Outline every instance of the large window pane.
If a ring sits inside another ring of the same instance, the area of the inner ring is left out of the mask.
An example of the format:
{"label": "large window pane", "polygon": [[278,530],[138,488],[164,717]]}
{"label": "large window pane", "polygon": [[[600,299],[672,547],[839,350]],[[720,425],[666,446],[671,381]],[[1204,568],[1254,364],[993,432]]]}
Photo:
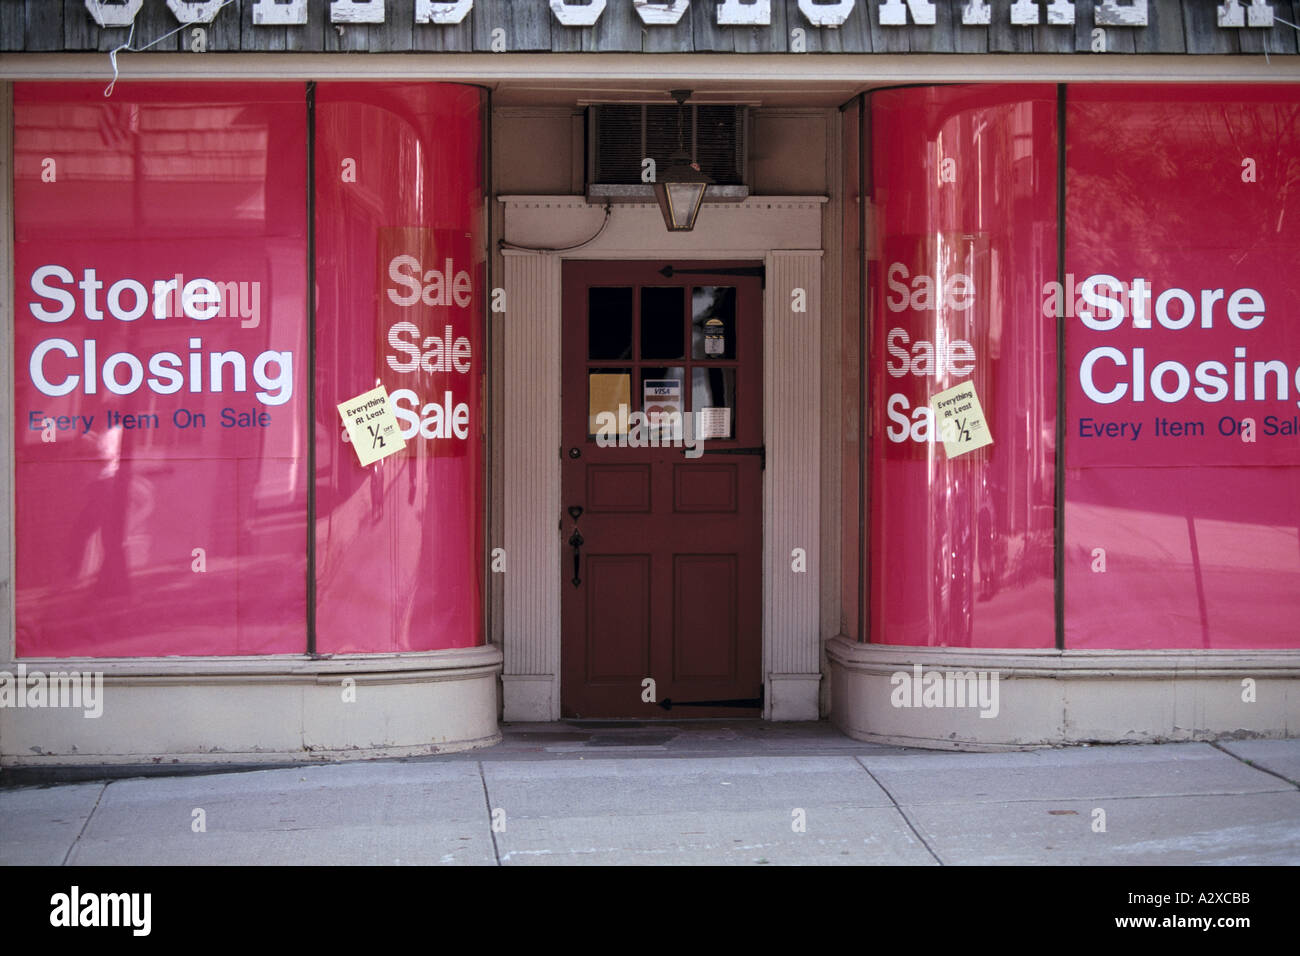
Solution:
{"label": "large window pane", "polygon": [[118,84],[110,99],[98,83],[15,85],[15,326],[17,653],[21,656],[136,656],[301,653],[305,651],[306,421],[306,111],[302,84]]}

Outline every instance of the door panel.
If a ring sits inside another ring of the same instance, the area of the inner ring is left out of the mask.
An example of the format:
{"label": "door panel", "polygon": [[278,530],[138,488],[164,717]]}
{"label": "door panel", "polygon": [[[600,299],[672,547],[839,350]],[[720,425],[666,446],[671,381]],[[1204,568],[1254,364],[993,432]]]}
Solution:
{"label": "door panel", "polygon": [[[756,715],[761,697],[761,529],[762,455],[762,443],[762,292],[759,278],[714,273],[662,276],[662,262],[568,262],[563,271],[563,488],[562,713],[568,717],[635,718]],[[754,263],[673,263],[674,269],[722,269]],[[708,428],[698,456],[685,447],[699,425]],[[639,413],[682,413],[681,427],[672,418],[638,423]],[[643,701],[643,679],[655,680],[655,702]]]}

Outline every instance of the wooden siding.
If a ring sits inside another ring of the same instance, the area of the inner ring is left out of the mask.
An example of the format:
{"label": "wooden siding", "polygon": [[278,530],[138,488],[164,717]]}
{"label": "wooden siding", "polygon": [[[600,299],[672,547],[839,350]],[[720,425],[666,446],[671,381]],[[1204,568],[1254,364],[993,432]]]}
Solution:
{"label": "wooden siding", "polygon": [[[773,0],[770,26],[718,26],[715,0],[695,0],[676,25],[646,26],[633,9],[632,0],[610,0],[594,27],[561,26],[545,0],[477,0],[461,24],[415,24],[415,0],[387,0],[382,24],[330,24],[327,0],[308,0],[308,23],[301,26],[253,26],[253,0],[235,0],[204,28],[207,52],[494,52],[494,38],[505,52],[691,52],[790,53],[799,28],[806,53],[1076,53],[1093,55],[1094,0],[1075,0],[1076,21],[1073,26],[1012,26],[1009,14],[1011,0],[990,0],[992,23],[988,26],[961,25],[962,0],[935,0],[935,25],[880,26],[878,0],[858,0],[845,23],[839,28],[813,28],[794,0]],[[1272,28],[1220,29],[1215,18],[1219,0],[1150,0],[1146,27],[1104,27],[1107,53],[1297,54],[1300,31],[1280,21],[1300,22],[1300,0],[1271,0],[1276,22]],[[104,52],[126,41],[128,30],[99,28],[81,0],[0,0],[0,52]],[[180,26],[164,0],[145,0],[136,22],[135,46],[140,47]],[[189,50],[189,28],[149,48],[151,53]]]}

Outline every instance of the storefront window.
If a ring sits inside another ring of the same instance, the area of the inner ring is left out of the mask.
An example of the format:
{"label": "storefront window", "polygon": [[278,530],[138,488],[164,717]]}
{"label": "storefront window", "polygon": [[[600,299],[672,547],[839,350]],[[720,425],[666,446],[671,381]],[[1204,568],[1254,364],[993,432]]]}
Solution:
{"label": "storefront window", "polygon": [[1300,319],[1300,96],[1292,86],[1071,86],[1067,108],[1066,281],[1057,301],[1066,313],[1065,641],[1069,648],[1256,648],[1297,646],[1296,618],[1300,615]]}
{"label": "storefront window", "polygon": [[[103,84],[15,84],[14,97],[17,652],[18,656],[204,656],[429,650],[482,643],[483,252],[480,90],[433,84],[121,84],[106,99]],[[344,436],[336,405],[382,384],[389,390],[407,441],[404,452],[363,468]],[[315,129],[315,190],[309,195],[308,131]],[[317,256],[310,262],[307,224],[314,214]],[[308,567],[309,524],[315,523],[316,563]],[[307,473],[312,441],[317,475]],[[314,275],[316,314],[307,293]]]}
{"label": "storefront window", "polygon": [[[316,87],[317,251],[317,334],[316,431],[319,449],[316,479],[317,650],[323,653],[425,650],[482,644],[483,378],[486,365],[482,327],[484,285],[481,90],[433,84],[322,83]],[[378,385],[386,386],[403,430],[406,450],[363,469],[342,437],[336,405]]]}
{"label": "storefront window", "polygon": [[[873,247],[868,266],[872,325],[871,640],[882,643],[1083,649],[1296,647],[1293,621],[1300,611],[1300,329],[1292,314],[1300,293],[1300,98],[1291,87],[1074,85],[1064,88],[1065,167],[1057,155],[1058,87],[951,87],[880,92],[870,96]],[[1065,409],[1062,427],[1063,510],[1053,507],[1058,382]],[[1053,614],[1053,592],[1063,597],[1059,629]],[[1056,201],[1064,196],[1065,222],[1055,221]],[[1064,340],[1063,362],[1057,368],[1057,330]]]}
{"label": "storefront window", "polygon": [[871,639],[878,643],[973,647],[1051,647],[1054,642],[1054,441],[1056,424],[1055,321],[1041,314],[1039,290],[1056,272],[1056,88],[1048,85],[895,90],[869,96],[873,250],[868,259],[868,305],[871,317],[870,410],[872,421],[870,592]]}
{"label": "storefront window", "polygon": [[15,85],[15,332],[17,652],[20,656],[230,655],[300,652],[304,649],[306,538],[306,119],[302,85],[120,85],[107,101],[101,84]]}

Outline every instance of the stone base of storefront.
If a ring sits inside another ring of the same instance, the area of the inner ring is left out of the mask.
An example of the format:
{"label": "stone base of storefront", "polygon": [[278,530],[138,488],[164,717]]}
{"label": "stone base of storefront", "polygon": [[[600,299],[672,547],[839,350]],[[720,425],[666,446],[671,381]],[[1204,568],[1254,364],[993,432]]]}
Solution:
{"label": "stone base of storefront", "polygon": [[[863,644],[838,636],[827,643],[831,677],[831,720],[841,731],[856,739],[898,745],[960,750],[1003,750],[1086,743],[1138,743],[1238,738],[1300,736],[1300,650],[1247,651],[1207,650],[1081,651],[938,648]],[[984,687],[984,701],[962,700],[964,689]],[[944,686],[930,674],[955,675]]]}
{"label": "stone base of storefront", "polygon": [[0,665],[0,670],[16,673],[20,662],[28,675],[80,672],[102,673],[102,715],[89,718],[82,707],[0,707],[0,765],[15,767],[157,764],[279,763],[419,755],[489,746],[500,741],[497,688],[502,656],[498,646],[472,648],[389,655],[347,655],[315,660],[299,657],[138,660],[28,660]]}

